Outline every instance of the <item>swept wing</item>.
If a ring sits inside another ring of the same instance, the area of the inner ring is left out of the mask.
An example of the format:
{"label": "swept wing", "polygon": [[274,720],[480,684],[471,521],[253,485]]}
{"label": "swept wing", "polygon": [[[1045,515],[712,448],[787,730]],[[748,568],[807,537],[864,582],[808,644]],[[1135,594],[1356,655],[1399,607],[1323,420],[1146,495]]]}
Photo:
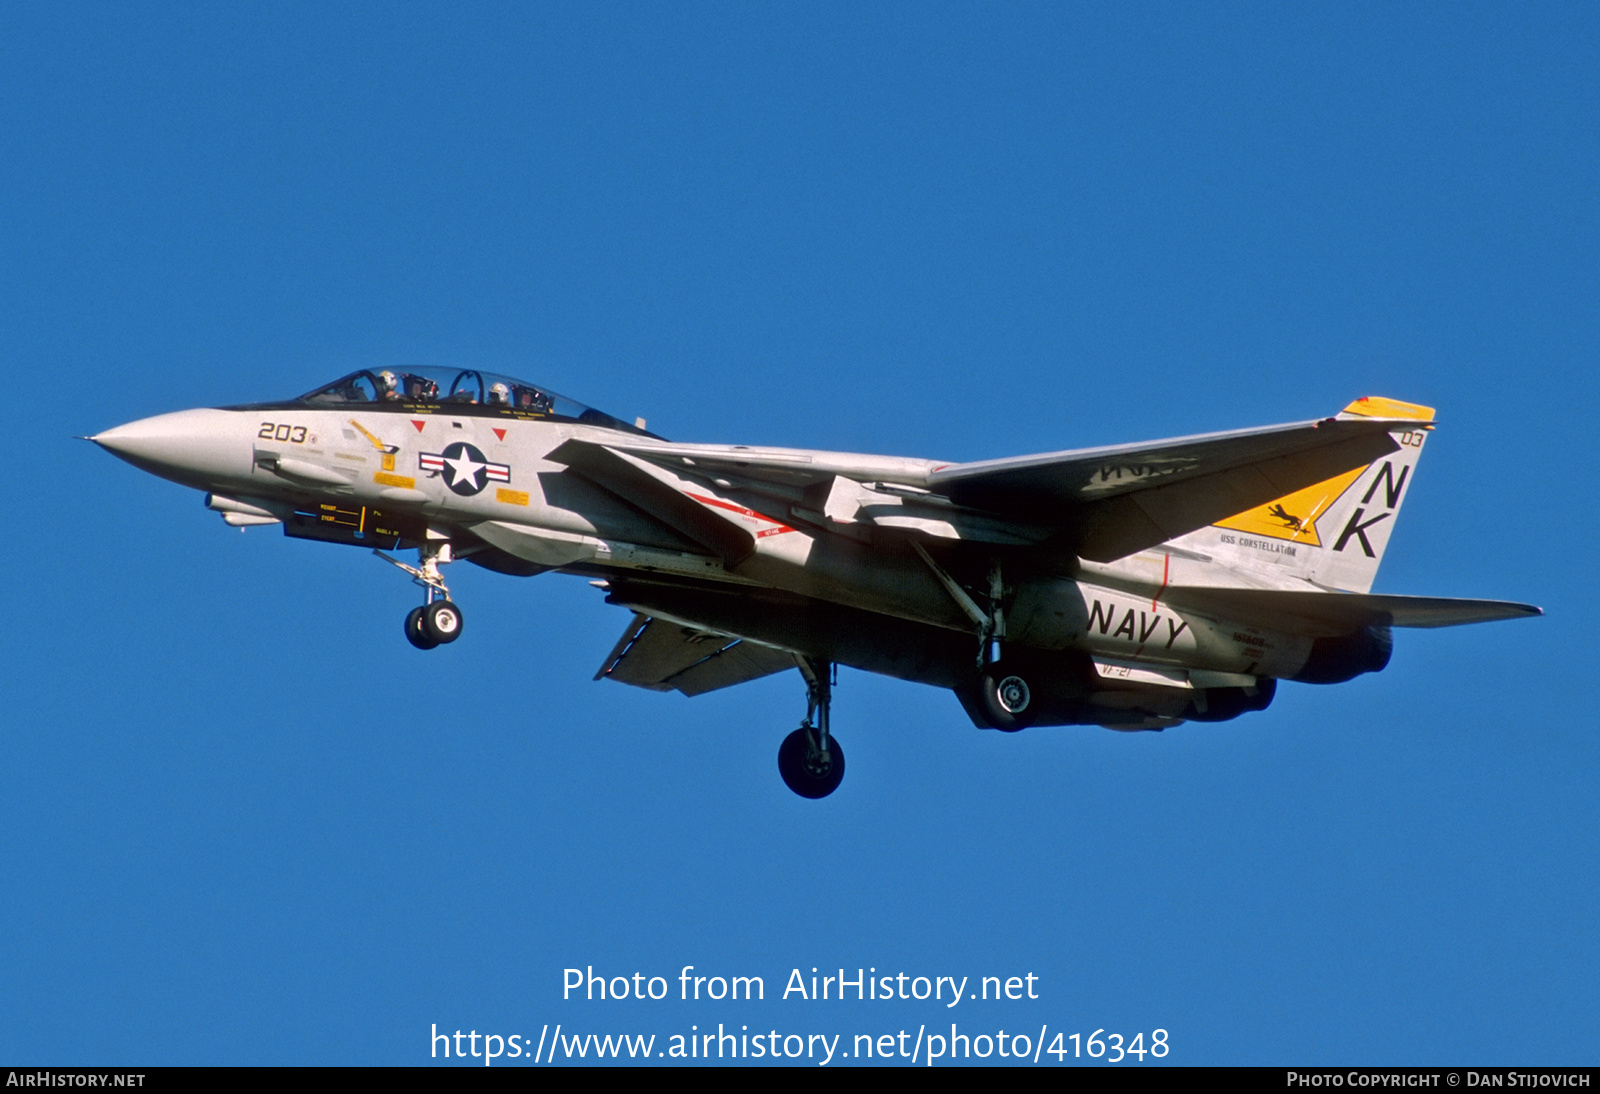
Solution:
{"label": "swept wing", "polygon": [[[1108,563],[1369,463],[1398,449],[1389,432],[1418,423],[1401,419],[1368,417],[1355,419],[1323,419],[1262,428],[962,464],[820,452],[661,443],[568,441],[549,456],[580,471],[733,562],[747,555],[753,545],[688,498],[660,469],[679,475],[713,477],[765,492],[787,489],[798,503],[807,491],[837,478],[882,487],[903,487],[926,495],[927,502],[954,505],[964,512],[988,515],[990,541],[1035,542],[1039,528],[1064,538],[1084,558]],[[864,523],[889,523],[866,516]]]}
{"label": "swept wing", "polygon": [[1397,450],[1389,431],[1415,423],[1384,418],[1353,419],[1324,419],[1271,427],[940,467],[929,476],[928,487],[960,504],[1035,521],[1047,520],[1069,532],[1081,557],[1103,563],[1141,551],[1357,467]]}

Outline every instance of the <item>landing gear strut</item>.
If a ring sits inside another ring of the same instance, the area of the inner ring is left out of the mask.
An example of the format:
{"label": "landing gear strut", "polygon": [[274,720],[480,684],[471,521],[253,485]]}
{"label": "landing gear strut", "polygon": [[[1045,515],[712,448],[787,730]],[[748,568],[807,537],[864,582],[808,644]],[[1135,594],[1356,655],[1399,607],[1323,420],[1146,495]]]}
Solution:
{"label": "landing gear strut", "polygon": [[414,647],[426,650],[452,642],[460,635],[463,625],[461,609],[449,599],[449,592],[439,572],[439,566],[453,561],[449,541],[429,540],[418,546],[420,567],[414,567],[393,558],[381,550],[374,550],[374,554],[412,575],[413,581],[425,589],[425,603],[409,612],[404,623],[404,634]]}
{"label": "landing gear strut", "polygon": [[991,561],[988,577],[987,609],[979,605],[956,580],[941,567],[921,544],[914,540],[910,544],[950,595],[977,627],[978,649],[976,661],[978,699],[984,721],[994,728],[1009,732],[1026,728],[1036,715],[1031,688],[1016,667],[1002,659],[1002,647],[1006,634],[1005,598],[1006,592],[999,560]]}
{"label": "landing gear strut", "polygon": [[795,793],[808,799],[819,799],[832,793],[842,782],[845,765],[844,753],[829,729],[833,665],[829,662],[797,657],[797,662],[808,686],[808,708],[806,717],[800,727],[786,737],[779,749],[778,767],[785,784]]}

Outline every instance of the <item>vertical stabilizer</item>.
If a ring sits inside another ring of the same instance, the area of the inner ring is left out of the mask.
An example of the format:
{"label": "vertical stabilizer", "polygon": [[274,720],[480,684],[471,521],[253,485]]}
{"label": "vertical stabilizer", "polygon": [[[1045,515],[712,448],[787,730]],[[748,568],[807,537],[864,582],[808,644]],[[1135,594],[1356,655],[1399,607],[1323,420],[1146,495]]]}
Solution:
{"label": "vertical stabilizer", "polygon": [[1399,449],[1369,464],[1221,521],[1185,540],[1203,541],[1205,550],[1252,569],[1266,568],[1332,588],[1364,593],[1370,590],[1401,505],[1415,475],[1416,465],[1434,416],[1434,409],[1383,398],[1361,398],[1344,409],[1338,417],[1399,419],[1407,421],[1390,432]]}

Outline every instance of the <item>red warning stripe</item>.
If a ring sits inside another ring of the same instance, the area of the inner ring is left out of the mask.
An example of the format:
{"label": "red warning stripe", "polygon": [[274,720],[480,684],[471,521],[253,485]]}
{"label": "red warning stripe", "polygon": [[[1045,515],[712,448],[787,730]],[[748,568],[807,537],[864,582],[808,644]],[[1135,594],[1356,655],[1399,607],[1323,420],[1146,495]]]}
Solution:
{"label": "red warning stripe", "polygon": [[690,492],[686,492],[689,497],[704,504],[737,513],[748,518],[771,523],[774,527],[759,530],[756,535],[760,538],[797,530],[775,519],[748,508],[724,501]]}

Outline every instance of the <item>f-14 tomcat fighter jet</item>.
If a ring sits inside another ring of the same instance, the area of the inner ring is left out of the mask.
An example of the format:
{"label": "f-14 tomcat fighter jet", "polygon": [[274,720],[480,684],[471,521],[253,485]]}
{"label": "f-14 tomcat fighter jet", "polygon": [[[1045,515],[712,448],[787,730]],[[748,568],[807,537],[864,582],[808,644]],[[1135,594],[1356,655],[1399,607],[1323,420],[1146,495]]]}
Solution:
{"label": "f-14 tomcat fighter jet", "polygon": [[[1369,590],[1435,417],[1432,409],[1383,398],[1361,398],[1334,417],[1263,428],[972,463],[758,447],[674,443],[525,381],[473,370],[416,367],[354,373],[291,401],[171,413],[116,427],[90,439],[139,468],[208,493],[204,502],[232,526],[280,523],[287,535],[367,547],[412,575],[426,597],[405,619],[404,634],[420,650],[457,640],[464,624],[441,570],[460,559],[512,576],[557,571],[585,576],[634,616],[596,677],[690,696],[795,668],[806,683],[807,715],[779,747],[779,773],[796,794],[820,799],[840,785],[845,757],[828,719],[836,664],[950,689],[979,728],[1095,724],[1118,730],[1155,730],[1266,709],[1280,680],[1334,684],[1387,665],[1394,627],[1437,627],[1541,614],[1539,608],[1510,602],[1375,595]],[[416,550],[415,567],[386,552]]]}

